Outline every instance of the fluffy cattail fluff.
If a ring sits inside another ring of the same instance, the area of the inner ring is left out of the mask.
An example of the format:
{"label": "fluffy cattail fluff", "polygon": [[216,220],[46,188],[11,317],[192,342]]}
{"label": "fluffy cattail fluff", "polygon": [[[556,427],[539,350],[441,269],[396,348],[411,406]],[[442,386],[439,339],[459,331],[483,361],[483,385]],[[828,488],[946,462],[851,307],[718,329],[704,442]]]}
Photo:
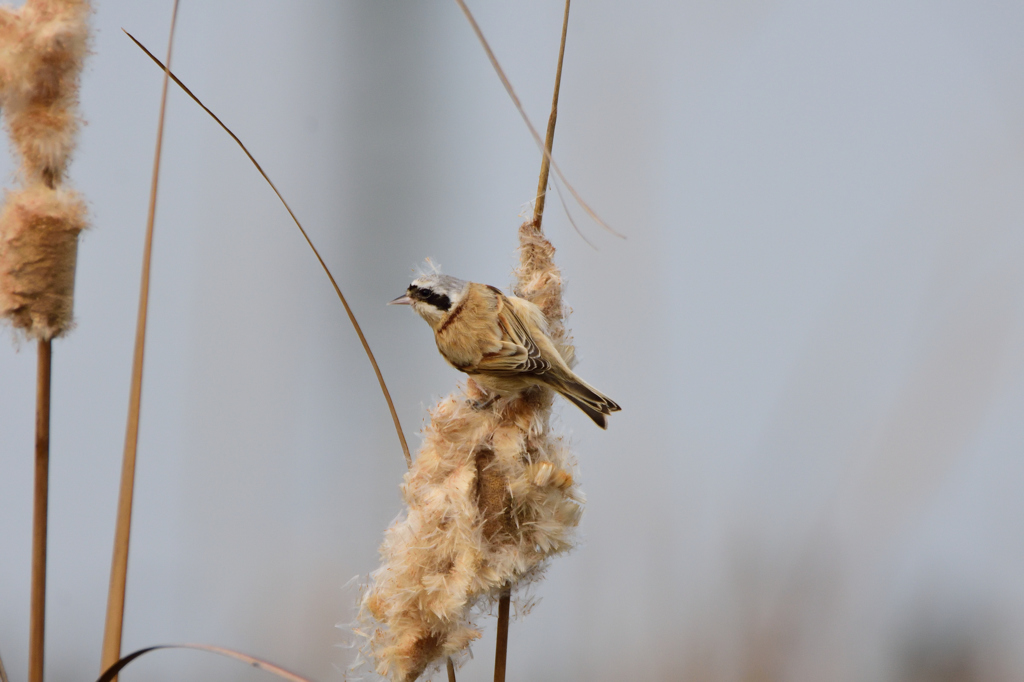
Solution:
{"label": "fluffy cattail fluff", "polygon": [[28,0],[19,11],[4,9],[0,14],[0,101],[9,135],[22,157],[21,170],[27,183],[41,181],[51,186],[60,181],[66,169],[79,125],[77,110],[79,77],[87,51],[89,3],[82,0]]}
{"label": "fluffy cattail fluff", "polygon": [[[480,633],[473,617],[488,609],[505,587],[520,588],[541,576],[546,559],[572,548],[584,500],[575,481],[575,463],[563,438],[549,432],[552,392],[540,387],[478,407],[487,398],[471,379],[464,389],[450,395],[433,408],[420,451],[401,488],[408,511],[387,530],[381,552],[383,564],[364,591],[361,606],[362,633],[377,672],[397,682],[412,682],[430,666],[450,656],[459,661]],[[534,302],[548,315],[552,337],[571,363],[572,347],[565,342],[560,275],[553,262],[554,249],[532,221],[521,227],[517,294]]]}
{"label": "fluffy cattail fluff", "polygon": [[71,325],[77,235],[86,225],[84,204],[76,194],[61,188],[80,123],[77,113],[79,78],[88,45],[88,19],[91,9],[86,0],[27,0],[19,10],[0,8],[0,106],[9,136],[21,159],[19,173],[24,189],[7,193],[0,217],[0,314],[31,338],[48,339],[66,332]]}

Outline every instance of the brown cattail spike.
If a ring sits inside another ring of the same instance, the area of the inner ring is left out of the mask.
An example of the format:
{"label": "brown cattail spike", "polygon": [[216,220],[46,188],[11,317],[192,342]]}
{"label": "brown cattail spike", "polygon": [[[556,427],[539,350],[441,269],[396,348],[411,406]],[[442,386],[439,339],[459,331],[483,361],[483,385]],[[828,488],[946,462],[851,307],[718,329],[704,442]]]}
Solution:
{"label": "brown cattail spike", "polygon": [[73,297],[78,235],[85,226],[85,205],[77,194],[61,187],[79,126],[77,111],[79,77],[87,50],[89,0],[27,0],[20,9],[0,8],[0,109],[14,149],[19,153],[21,189],[7,192],[0,215],[0,318],[7,318],[15,329],[39,341],[39,372],[37,376],[36,470],[33,530],[32,592],[30,622],[28,682],[40,682],[44,680],[47,510],[49,448],[51,339],[68,331],[72,325]]}
{"label": "brown cattail spike", "polygon": [[0,315],[8,318],[13,326],[32,338],[49,339],[62,334],[71,327],[73,292],[78,234],[85,226],[85,205],[77,193],[63,189],[53,190],[40,183],[25,189],[7,192],[0,216]]}

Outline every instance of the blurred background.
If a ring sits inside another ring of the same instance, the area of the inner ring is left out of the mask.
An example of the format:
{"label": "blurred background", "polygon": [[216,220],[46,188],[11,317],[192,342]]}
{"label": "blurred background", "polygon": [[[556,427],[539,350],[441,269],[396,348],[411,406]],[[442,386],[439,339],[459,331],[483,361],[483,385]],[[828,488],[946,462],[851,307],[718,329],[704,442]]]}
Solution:
{"label": "blurred background", "polygon": [[[572,406],[561,405],[559,423],[574,441],[588,502],[576,551],[553,562],[534,611],[511,626],[508,680],[977,681],[1024,679],[1024,266],[1024,4],[991,0],[833,3],[721,0],[626,3],[596,0],[572,7],[554,154],[575,186],[626,240],[618,240],[573,209],[593,249],[572,229],[558,201],[549,201],[545,223],[566,277],[581,375],[624,406],[602,433]],[[235,144],[191,102],[171,88],[159,198],[124,648],[191,640],[239,648],[323,681],[343,678],[357,590],[346,583],[375,569],[382,532],[402,509],[398,486],[406,466],[376,379],[329,283],[278,201]],[[413,447],[428,407],[462,380],[437,354],[428,326],[404,309],[386,308],[427,256],[456,276],[507,287],[515,264],[516,230],[533,199],[541,157],[455,3],[434,0],[204,1],[181,6],[172,68],[244,140],[289,200],[338,279],[373,347]],[[165,52],[171,2],[96,1],[94,50],[81,87],[85,127],[70,178],[89,200],[93,227],[80,241],[73,334],[54,343],[47,672],[50,681],[96,679],[125,424],[144,226],[161,82],[159,70],[120,32],[123,26],[159,54]],[[0,652],[13,681],[26,677],[35,351],[4,332],[0,349]],[[535,124],[547,120],[563,5],[553,0],[471,5]],[[161,652],[132,664],[122,680],[271,680],[237,663],[194,652]],[[491,620],[459,682],[491,679],[495,621]],[[2,152],[0,176],[9,179],[15,164]]]}

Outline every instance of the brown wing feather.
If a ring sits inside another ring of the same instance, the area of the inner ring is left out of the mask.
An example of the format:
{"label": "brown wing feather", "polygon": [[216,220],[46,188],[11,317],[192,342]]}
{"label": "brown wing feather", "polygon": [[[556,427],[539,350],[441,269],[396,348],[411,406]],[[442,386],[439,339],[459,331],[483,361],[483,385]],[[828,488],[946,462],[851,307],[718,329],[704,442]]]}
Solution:
{"label": "brown wing feather", "polygon": [[[442,323],[436,331],[437,345],[445,359],[456,368],[469,374],[499,378],[529,377],[550,387],[578,406],[603,429],[607,426],[605,416],[620,409],[618,405],[576,376],[565,362],[552,342],[544,335],[546,331],[542,315],[527,302],[507,297],[496,288],[472,284],[464,299],[452,313],[452,318],[461,314],[457,324]],[[532,335],[524,317],[538,327],[538,337]]]}
{"label": "brown wing feather", "polygon": [[484,354],[475,371],[498,376],[505,376],[525,374],[541,375],[551,370],[552,364],[546,359],[529,331],[508,300],[503,294],[499,294],[497,316],[498,324],[502,332],[502,347],[498,351]]}

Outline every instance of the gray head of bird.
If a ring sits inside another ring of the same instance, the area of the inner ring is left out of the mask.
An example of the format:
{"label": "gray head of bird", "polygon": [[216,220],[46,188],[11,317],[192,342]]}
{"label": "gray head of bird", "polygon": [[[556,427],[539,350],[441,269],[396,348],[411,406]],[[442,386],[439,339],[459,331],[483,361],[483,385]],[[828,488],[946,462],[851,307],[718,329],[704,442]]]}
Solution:
{"label": "gray head of bird", "polygon": [[389,302],[389,305],[410,305],[435,330],[449,313],[462,299],[465,295],[470,283],[448,275],[438,274],[429,274],[420,277],[413,281],[405,294]]}

